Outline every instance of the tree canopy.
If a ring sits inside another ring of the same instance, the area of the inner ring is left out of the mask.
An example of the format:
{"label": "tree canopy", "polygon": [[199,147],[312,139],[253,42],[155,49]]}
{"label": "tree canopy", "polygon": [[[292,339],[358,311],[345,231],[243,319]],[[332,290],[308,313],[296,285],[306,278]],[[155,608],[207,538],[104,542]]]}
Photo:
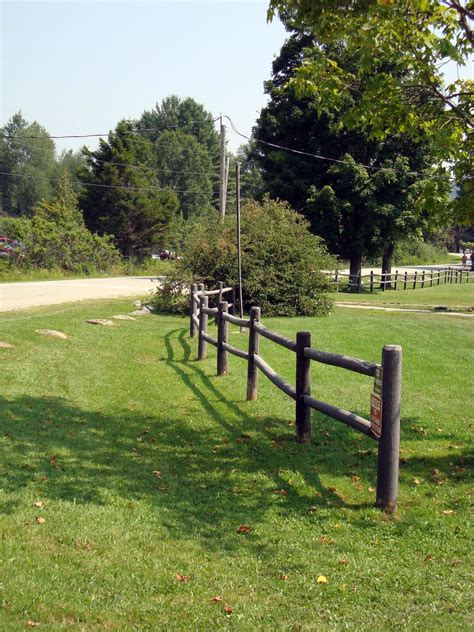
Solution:
{"label": "tree canopy", "polygon": [[175,192],[161,189],[153,164],[153,155],[151,143],[139,135],[131,122],[121,121],[109,135],[107,140],[101,140],[97,151],[83,150],[87,165],[81,175],[83,181],[89,183],[81,195],[81,205],[88,228],[101,234],[109,233],[113,236],[122,253],[127,256],[135,255],[146,249],[166,245],[166,238],[169,227],[178,209],[178,202]]}
{"label": "tree canopy", "polygon": [[[473,49],[474,39],[472,24],[474,17],[473,1],[454,0],[270,0],[268,16],[271,20],[277,11],[287,27],[312,34],[323,44],[333,44],[343,41],[348,51],[358,56],[358,64],[351,68],[344,67],[334,55],[322,54],[321,48],[313,48],[295,68],[290,80],[299,94],[311,95],[320,114],[337,109],[343,113],[338,122],[348,128],[365,130],[371,138],[383,138],[396,133],[407,133],[413,138],[431,138],[441,160],[452,161],[455,175],[460,179],[473,176],[474,122],[474,81],[465,79],[446,80],[443,74],[448,63],[460,66],[467,64]],[[353,100],[354,93],[360,94],[360,98]]]}

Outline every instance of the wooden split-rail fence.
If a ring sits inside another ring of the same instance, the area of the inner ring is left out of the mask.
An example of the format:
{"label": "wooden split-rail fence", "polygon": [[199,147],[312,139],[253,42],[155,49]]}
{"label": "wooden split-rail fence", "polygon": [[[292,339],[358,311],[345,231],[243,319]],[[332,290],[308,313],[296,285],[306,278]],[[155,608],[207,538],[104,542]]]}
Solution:
{"label": "wooden split-rail fence", "polygon": [[430,287],[443,284],[459,284],[472,282],[474,279],[474,272],[469,270],[449,267],[441,270],[426,270],[410,272],[400,272],[397,270],[393,273],[373,273],[352,275],[348,273],[344,273],[337,271],[327,274],[330,280],[334,285],[337,292],[339,288],[347,279],[350,288],[360,293],[364,289],[368,289],[371,293],[375,289],[382,289],[383,292],[387,289],[404,289],[402,290]]}
{"label": "wooden split-rail fence", "polygon": [[[265,327],[261,321],[260,307],[251,307],[249,319],[238,317],[229,312],[229,303],[222,298],[234,289],[230,287],[224,287],[220,282],[219,289],[205,290],[203,284],[193,284],[190,289],[190,337],[198,336],[198,361],[207,358],[208,343],[217,348],[217,376],[227,375],[229,353],[247,361],[247,400],[257,400],[259,371],[284,393],[295,401],[296,437],[299,442],[309,442],[311,434],[311,409],[316,410],[359,431],[378,443],[376,502],[377,506],[389,512],[395,511],[398,491],[400,429],[402,349],[399,345],[387,345],[383,347],[381,364],[364,361],[356,358],[313,349],[310,332],[297,332],[295,341]],[[371,421],[354,413],[316,399],[311,393],[311,361],[333,366],[374,378],[374,392],[371,396]],[[260,354],[259,340],[261,336],[295,353],[295,386],[289,383],[270,366]],[[247,350],[230,345],[228,333],[229,324],[249,331]],[[217,338],[212,337],[208,330],[208,319],[215,316],[217,327]],[[209,306],[209,298],[217,300],[214,307]]]}

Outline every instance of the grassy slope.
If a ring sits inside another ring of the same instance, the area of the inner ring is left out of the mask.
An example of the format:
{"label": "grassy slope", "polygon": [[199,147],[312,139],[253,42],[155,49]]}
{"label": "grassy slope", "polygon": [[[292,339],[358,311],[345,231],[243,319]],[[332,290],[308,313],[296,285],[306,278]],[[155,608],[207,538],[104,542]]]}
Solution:
{"label": "grassy slope", "polygon": [[469,283],[443,285],[430,287],[402,290],[393,290],[382,292],[381,290],[377,290],[372,293],[366,292],[360,294],[345,292],[332,293],[332,297],[337,301],[354,302],[364,304],[364,303],[377,305],[396,306],[402,306],[406,305],[412,307],[417,306],[428,307],[445,306],[474,307],[474,281]]}
{"label": "grassy slope", "polygon": [[[188,340],[186,319],[152,316],[104,329],[87,325],[83,319],[128,311],[128,302],[115,301],[0,315],[1,339],[18,345],[3,355],[0,415],[3,490],[1,494],[2,630],[18,630],[29,620],[42,623],[42,629],[60,630],[74,624],[75,629],[303,629],[466,629],[470,625],[468,444],[471,430],[472,328],[464,319],[440,316],[348,312],[340,309],[327,319],[269,320],[265,323],[290,336],[300,329],[311,329],[314,346],[377,361],[384,343],[401,343],[404,347],[404,386],[400,514],[392,520],[373,508],[376,454],[371,440],[329,420],[315,417],[313,444],[304,447],[293,442],[293,404],[261,376],[259,402],[245,403],[245,363],[231,357],[231,375],[216,379],[214,349],[207,361],[195,363],[196,342]],[[319,365],[313,368],[313,392],[315,396],[367,415],[371,379]],[[293,380],[293,355],[262,340],[263,355],[278,370]],[[42,337],[33,332],[43,326],[70,332],[70,341]],[[246,337],[233,332],[231,342],[242,346]],[[253,527],[248,535],[235,533],[242,523]],[[175,574],[190,575],[190,582],[177,582]],[[319,575],[327,576],[328,584],[316,583]],[[225,603],[233,607],[232,615],[222,611]],[[210,601],[216,594],[224,597],[220,604]],[[38,499],[45,504],[41,510],[32,505]],[[47,522],[34,524],[40,514]]]}

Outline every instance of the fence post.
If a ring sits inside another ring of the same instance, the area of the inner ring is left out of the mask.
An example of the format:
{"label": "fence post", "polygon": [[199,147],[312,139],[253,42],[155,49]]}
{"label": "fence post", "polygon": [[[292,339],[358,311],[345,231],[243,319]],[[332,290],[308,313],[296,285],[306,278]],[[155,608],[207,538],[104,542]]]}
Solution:
{"label": "fence post", "polygon": [[200,296],[199,326],[198,354],[198,360],[206,359],[207,355],[207,351],[208,345],[207,341],[203,339],[203,333],[207,334],[208,328],[208,314],[204,312],[204,308],[208,308],[208,296]]}
{"label": "fence post", "polygon": [[362,276],[361,272],[359,272],[358,277],[358,293],[361,293],[362,285]]}
{"label": "fence post", "polygon": [[255,364],[254,359],[254,355],[259,353],[259,335],[254,327],[254,323],[260,321],[261,312],[260,307],[251,307],[250,312],[249,334],[248,355],[247,388],[247,400],[252,401],[257,400],[258,390],[258,368]]}
{"label": "fence post", "polygon": [[217,325],[218,334],[217,357],[217,375],[219,376],[226,375],[228,371],[228,352],[224,349],[223,344],[228,342],[228,322],[223,318],[223,314],[228,312],[228,301],[218,302]]}
{"label": "fence post", "polygon": [[404,288],[402,289],[406,290],[407,288],[407,277],[408,279],[407,271],[405,271],[404,276]]}
{"label": "fence post", "polygon": [[378,448],[377,482],[376,501],[377,506],[390,513],[396,510],[398,487],[399,467],[400,429],[400,411],[402,367],[402,348],[398,345],[385,345],[382,352],[382,365],[383,369],[382,388],[382,420],[381,435]]}
{"label": "fence post", "polygon": [[422,283],[421,287],[424,288],[425,286],[425,270],[423,270],[422,273]]}
{"label": "fence post", "polygon": [[441,282],[441,272],[443,271],[439,270],[438,273],[438,281],[437,285],[439,286]]}
{"label": "fence post", "polygon": [[311,359],[304,357],[304,349],[311,346],[311,334],[308,332],[297,332],[296,339],[296,437],[298,442],[305,443],[310,441],[311,433],[311,408],[304,403],[304,395],[310,395],[311,381]]}
{"label": "fence post", "polygon": [[413,289],[416,289],[417,277],[418,273],[419,272],[415,271],[414,278],[414,282]]}
{"label": "fence post", "polygon": [[370,292],[373,292],[373,270],[371,270],[370,273]]}
{"label": "fence post", "polygon": [[338,282],[339,284],[338,275],[338,270],[336,270],[335,273],[335,278],[336,292],[338,292]]}
{"label": "fence post", "polygon": [[386,287],[386,273],[381,272],[381,287],[383,292],[385,291]]}
{"label": "fence post", "polygon": [[395,280],[394,289],[397,290],[398,282],[398,270],[396,270],[395,276]]}
{"label": "fence post", "polygon": [[195,301],[195,293],[197,290],[197,285],[193,283],[190,287],[190,336],[191,338],[195,337],[196,332],[197,328],[193,316],[197,316],[197,307]]}
{"label": "fence post", "polygon": [[[217,295],[216,305],[218,306],[221,301],[222,303],[222,298],[223,294],[222,292],[224,285],[225,284],[221,281],[219,281],[217,285],[218,287],[219,292]],[[216,313],[215,319],[215,323],[217,326],[218,322],[218,316]]]}

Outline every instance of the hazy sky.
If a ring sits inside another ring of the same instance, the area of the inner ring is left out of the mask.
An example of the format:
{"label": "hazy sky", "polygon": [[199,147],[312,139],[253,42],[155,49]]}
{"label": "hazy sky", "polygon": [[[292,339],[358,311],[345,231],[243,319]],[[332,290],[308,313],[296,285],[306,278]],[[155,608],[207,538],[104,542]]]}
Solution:
{"label": "hazy sky", "polygon": [[[278,53],[285,38],[284,27],[277,21],[267,25],[266,18],[267,1],[223,0],[211,2],[173,0],[94,2],[89,1],[19,2],[1,1],[1,80],[0,123],[4,124],[19,109],[28,121],[37,120],[52,135],[79,134],[109,132],[121,118],[135,118],[170,94],[193,97],[214,115],[229,114],[242,133],[249,134],[261,107],[266,103],[262,82],[269,78],[274,55]],[[58,150],[80,147],[85,141],[78,140],[56,141]],[[234,150],[244,141],[229,132],[230,148]],[[86,140],[89,146],[96,145],[94,140]]]}

